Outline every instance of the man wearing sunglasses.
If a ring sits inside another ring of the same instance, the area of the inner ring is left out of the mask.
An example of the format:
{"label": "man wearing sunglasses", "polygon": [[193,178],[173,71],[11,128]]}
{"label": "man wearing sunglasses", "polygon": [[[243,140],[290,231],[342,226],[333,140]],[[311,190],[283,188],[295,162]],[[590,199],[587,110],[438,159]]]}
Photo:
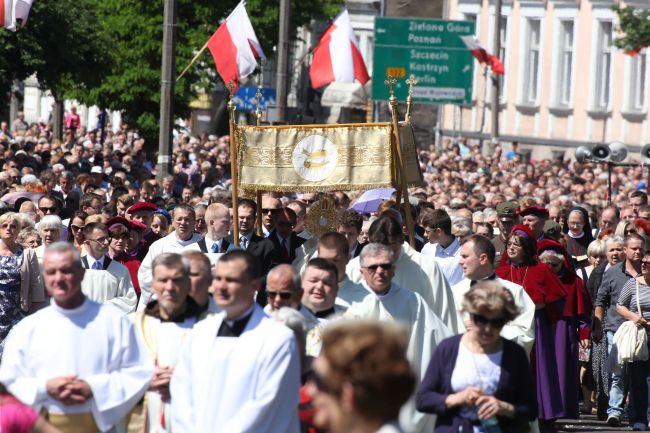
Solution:
{"label": "man wearing sunglasses", "polygon": [[100,303],[110,303],[125,313],[133,312],[137,304],[137,296],[127,267],[112,259],[107,255],[110,239],[107,227],[101,223],[89,223],[83,228],[85,250],[87,254],[80,259],[86,271],[81,285],[83,293],[91,300]]}
{"label": "man wearing sunglasses", "polygon": [[[515,303],[521,313],[516,318],[505,325],[501,332],[501,336],[519,344],[529,353],[532,348],[535,337],[534,325],[535,305],[520,285],[498,278],[494,272],[494,263],[496,252],[494,245],[488,238],[480,235],[470,235],[461,246],[459,263],[464,273],[464,279],[452,286],[456,308],[459,314],[462,308],[461,304],[466,293],[470,291],[477,282],[485,280],[494,280],[511,292]],[[458,333],[462,333],[472,325],[468,314],[459,316],[460,329]]]}
{"label": "man wearing sunglasses", "polygon": [[[446,325],[430,310],[422,297],[411,290],[403,288],[392,282],[394,274],[395,256],[392,248],[378,243],[369,243],[360,253],[361,273],[366,286],[372,291],[362,302],[353,304],[345,314],[345,317],[396,322],[406,326],[409,338],[407,356],[416,373],[416,377],[420,378],[428,365],[431,355],[442,340],[452,335]],[[416,433],[433,431],[434,417],[416,411],[414,401],[410,400],[403,407],[400,413],[400,421],[405,430]]]}
{"label": "man wearing sunglasses", "polygon": [[303,294],[303,290],[301,286],[301,279],[291,265],[286,264],[282,264],[273,268],[268,274],[266,280],[266,286],[267,304],[264,309],[267,314],[276,311],[284,307],[287,307],[298,310],[302,309],[301,301]]}

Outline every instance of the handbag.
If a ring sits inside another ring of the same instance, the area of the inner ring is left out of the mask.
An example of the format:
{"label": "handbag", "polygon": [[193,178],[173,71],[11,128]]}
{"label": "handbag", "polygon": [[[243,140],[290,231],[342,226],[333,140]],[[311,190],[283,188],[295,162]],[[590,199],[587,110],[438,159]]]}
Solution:
{"label": "handbag", "polygon": [[[637,361],[645,361],[649,358],[646,329],[637,327],[634,321],[629,320],[623,323],[619,328],[614,335],[613,340],[617,350],[617,359],[619,364]],[[637,310],[642,317],[640,304],[639,287],[639,282],[635,278],[636,286],[636,294]]]}

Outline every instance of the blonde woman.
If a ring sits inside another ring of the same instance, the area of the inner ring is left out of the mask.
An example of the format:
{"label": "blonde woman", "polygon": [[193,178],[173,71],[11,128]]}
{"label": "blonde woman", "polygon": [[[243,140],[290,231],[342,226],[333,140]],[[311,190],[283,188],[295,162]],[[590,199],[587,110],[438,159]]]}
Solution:
{"label": "blonde woman", "polygon": [[0,215],[0,356],[4,347],[4,341],[12,327],[17,323],[28,313],[35,311],[45,303],[45,294],[41,278],[41,274],[37,258],[34,250],[24,248],[17,243],[17,237],[21,227],[16,213],[11,212]]}

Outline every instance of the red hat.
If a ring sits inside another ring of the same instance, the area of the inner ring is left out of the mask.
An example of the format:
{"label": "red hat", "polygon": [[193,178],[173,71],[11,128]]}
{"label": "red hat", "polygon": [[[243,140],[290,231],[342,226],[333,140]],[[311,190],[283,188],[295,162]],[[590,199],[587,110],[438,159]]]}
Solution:
{"label": "red hat", "polygon": [[530,206],[525,208],[518,211],[518,215],[523,217],[529,215],[533,215],[545,219],[549,217],[549,211],[545,208],[540,206],[534,205],[536,206]]}
{"label": "red hat", "polygon": [[143,211],[148,211],[152,212],[158,209],[158,207],[153,203],[141,201],[142,202],[138,202],[131,206],[127,209],[127,213],[131,214],[135,212],[145,210]]}
{"label": "red hat", "polygon": [[106,227],[110,230],[112,228],[117,225],[122,225],[128,229],[130,226],[129,221],[125,218],[120,216],[116,216],[108,219],[105,223]]}
{"label": "red hat", "polygon": [[128,223],[129,223],[129,227],[131,230],[140,231],[145,231],[147,228],[148,227],[144,224],[138,221],[134,220],[129,220]]}

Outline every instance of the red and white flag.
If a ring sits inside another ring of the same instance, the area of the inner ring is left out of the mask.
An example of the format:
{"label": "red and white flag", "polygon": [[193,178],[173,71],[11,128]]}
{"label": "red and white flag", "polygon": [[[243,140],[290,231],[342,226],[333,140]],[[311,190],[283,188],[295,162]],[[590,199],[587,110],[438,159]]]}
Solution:
{"label": "red and white flag", "polygon": [[498,75],[503,75],[505,72],[505,68],[503,64],[497,56],[489,54],[480,44],[478,40],[473,36],[460,36],[461,39],[470,51],[473,56],[482,64],[488,64],[493,72]]}
{"label": "red and white flag", "polygon": [[16,31],[17,27],[17,20],[21,20],[23,26],[26,22],[32,5],[32,0],[0,0],[0,26],[12,31]]}
{"label": "red and white flag", "polygon": [[240,80],[253,73],[257,65],[257,58],[266,59],[245,8],[245,3],[242,1],[219,27],[208,41],[208,46],[216,65],[217,71],[225,83],[232,81],[236,86],[233,92],[237,92]]}
{"label": "red and white flag", "polygon": [[314,89],[333,82],[353,82],[356,78],[362,85],[368,82],[370,78],[359,48],[359,44],[352,27],[347,10],[344,10],[333,22],[322,36],[318,45],[314,50],[312,64],[310,70],[311,83]]}

